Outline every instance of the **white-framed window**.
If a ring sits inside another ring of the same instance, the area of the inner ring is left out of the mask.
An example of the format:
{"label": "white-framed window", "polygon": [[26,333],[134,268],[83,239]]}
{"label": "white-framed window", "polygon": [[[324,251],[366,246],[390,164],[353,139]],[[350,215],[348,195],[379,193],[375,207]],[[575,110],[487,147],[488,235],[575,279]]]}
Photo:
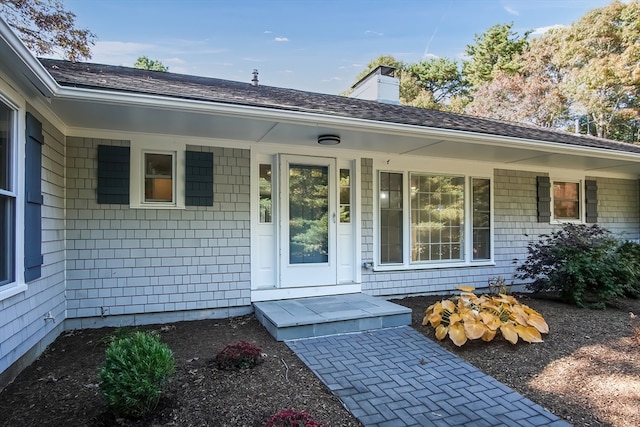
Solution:
{"label": "white-framed window", "polygon": [[411,192],[410,205],[411,263],[464,260],[464,252],[463,243],[464,227],[465,177],[427,174],[411,172],[410,177],[410,188]]}
{"label": "white-framed window", "polygon": [[486,265],[491,263],[493,256],[492,198],[491,178],[484,176],[424,172],[411,170],[396,171],[392,170],[377,170],[374,183],[377,193],[375,205],[377,234],[375,250],[376,268],[383,270],[428,268],[450,266]]}
{"label": "white-framed window", "polygon": [[488,260],[492,259],[492,225],[491,216],[492,212],[491,207],[491,180],[486,178],[475,178],[471,177],[472,229],[472,257],[473,261]]}
{"label": "white-framed window", "polygon": [[583,217],[582,212],[582,186],[581,181],[557,180],[552,181],[552,216],[553,220],[562,222],[581,221]]}
{"label": "white-framed window", "polygon": [[185,156],[186,144],[175,141],[155,140],[151,141],[141,140],[131,141],[130,193],[131,197],[130,202],[132,208],[152,208],[169,209],[176,208],[181,209],[185,207]]}
{"label": "white-framed window", "polygon": [[352,189],[351,170],[347,168],[339,168],[339,215],[340,223],[346,224],[351,223],[352,199]]}
{"label": "white-framed window", "polygon": [[16,170],[17,166],[15,161],[17,116],[16,110],[0,98],[0,286],[6,285],[15,281],[16,274],[15,270],[16,262],[16,239],[15,232],[17,227],[16,223],[17,189]]}
{"label": "white-framed window", "polygon": [[164,204],[175,205],[175,201],[176,193],[175,189],[176,179],[176,152],[160,152],[144,150],[142,154],[144,167],[144,187],[142,204]]}
{"label": "white-framed window", "polygon": [[261,163],[259,166],[259,219],[260,223],[268,224],[273,222],[273,188],[272,165],[269,163]]}

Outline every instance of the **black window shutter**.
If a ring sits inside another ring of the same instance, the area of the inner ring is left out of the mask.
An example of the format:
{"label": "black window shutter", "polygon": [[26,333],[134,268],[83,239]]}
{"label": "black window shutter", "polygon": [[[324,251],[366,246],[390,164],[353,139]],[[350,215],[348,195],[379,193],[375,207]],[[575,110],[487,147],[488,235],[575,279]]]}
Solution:
{"label": "black window shutter", "polygon": [[130,147],[98,145],[98,174],[97,197],[97,203],[102,204],[129,204],[130,196]]}
{"label": "black window shutter", "polygon": [[545,176],[537,176],[537,220],[539,223],[546,222],[550,222],[551,218],[551,189],[550,178]]}
{"label": "black window shutter", "polygon": [[597,223],[598,216],[597,207],[597,181],[593,180],[585,180],[585,200],[586,212],[585,219],[586,223]]}
{"label": "black window shutter", "polygon": [[185,156],[185,205],[190,206],[213,206],[213,153],[207,152],[202,152],[186,151]]}
{"label": "black window shutter", "polygon": [[44,142],[44,137],[42,131],[42,123],[29,113],[27,113],[26,120],[25,173],[25,233],[24,237],[25,275],[25,283],[41,277],[41,267],[43,263],[43,257],[41,249],[42,235],[42,229],[41,210],[43,202],[43,197],[41,191],[42,163],[42,146]]}

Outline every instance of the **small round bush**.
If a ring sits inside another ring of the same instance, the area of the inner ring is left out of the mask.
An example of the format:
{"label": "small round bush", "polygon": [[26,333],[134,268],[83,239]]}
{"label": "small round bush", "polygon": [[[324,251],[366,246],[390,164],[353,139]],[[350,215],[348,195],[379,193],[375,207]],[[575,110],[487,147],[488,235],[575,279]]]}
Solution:
{"label": "small round bush", "polygon": [[252,368],[263,362],[262,349],[247,341],[240,341],[228,345],[219,353],[215,356],[214,361],[218,368],[224,370],[236,370]]}
{"label": "small round bush", "polygon": [[99,373],[100,388],[113,412],[117,415],[122,416],[141,417],[155,409],[161,395],[163,386],[167,383],[175,368],[173,353],[166,344],[162,343],[157,335],[137,331],[133,335],[113,341],[106,351],[106,360]]}

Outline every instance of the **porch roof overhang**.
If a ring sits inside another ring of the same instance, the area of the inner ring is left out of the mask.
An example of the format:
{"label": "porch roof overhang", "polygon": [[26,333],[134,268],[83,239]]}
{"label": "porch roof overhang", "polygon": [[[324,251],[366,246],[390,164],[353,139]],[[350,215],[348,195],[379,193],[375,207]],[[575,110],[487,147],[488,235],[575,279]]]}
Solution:
{"label": "porch roof overhang", "polygon": [[[300,147],[318,147],[317,138],[323,134],[335,134],[341,137],[340,149],[353,150],[365,155],[377,154],[418,156],[498,163],[515,168],[553,168],[577,170],[595,174],[602,173],[621,174],[640,177],[640,153],[571,145],[535,140],[465,131],[383,122],[354,118],[240,105],[233,105],[142,94],[123,93],[79,88],[59,87],[50,102],[51,107],[68,128],[69,134],[92,130],[170,135],[178,137],[213,138],[245,143],[290,145]],[[329,151],[334,151],[335,147],[325,147]]]}
{"label": "porch roof overhang", "polygon": [[[640,147],[622,143],[580,137],[485,119],[399,106],[381,105],[375,102],[269,87],[249,88],[248,84],[167,73],[153,74],[139,70],[87,64],[89,71],[83,74],[82,64],[65,65],[63,61],[37,60],[26,48],[4,21],[0,18],[0,55],[3,59],[0,73],[15,81],[28,97],[41,100],[67,136],[97,131],[137,133],[223,139],[240,144],[275,144],[302,147],[318,147],[317,136],[324,134],[340,135],[340,149],[353,150],[364,155],[402,155],[490,162],[516,168],[556,168],[577,170],[595,174],[612,174],[640,177]],[[325,147],[329,154],[336,147]]]}

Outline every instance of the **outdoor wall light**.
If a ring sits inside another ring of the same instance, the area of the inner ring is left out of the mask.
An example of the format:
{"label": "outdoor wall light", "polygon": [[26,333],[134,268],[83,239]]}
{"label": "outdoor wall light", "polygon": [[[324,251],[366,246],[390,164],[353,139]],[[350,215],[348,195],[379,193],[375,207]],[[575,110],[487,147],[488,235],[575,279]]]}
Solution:
{"label": "outdoor wall light", "polygon": [[336,135],[320,135],[317,140],[318,144],[325,145],[336,145],[340,144],[341,140],[340,141],[340,136]]}

